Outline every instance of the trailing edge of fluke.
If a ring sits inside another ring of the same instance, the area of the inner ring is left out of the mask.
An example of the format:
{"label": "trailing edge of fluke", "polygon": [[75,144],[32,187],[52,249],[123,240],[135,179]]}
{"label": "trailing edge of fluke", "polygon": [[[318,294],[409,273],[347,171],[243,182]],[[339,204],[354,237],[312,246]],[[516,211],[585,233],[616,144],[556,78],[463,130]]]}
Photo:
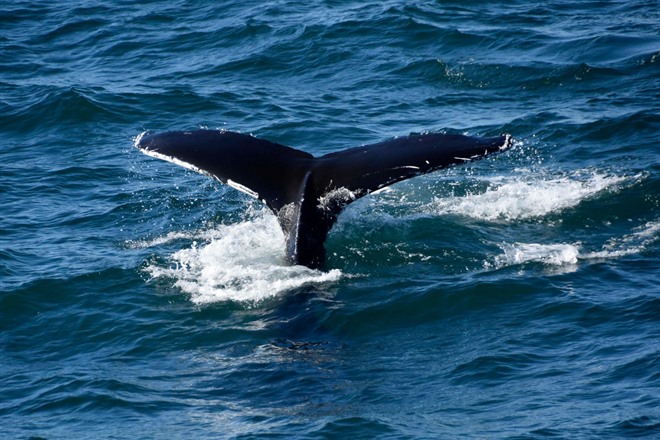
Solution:
{"label": "trailing edge of fluke", "polygon": [[406,136],[315,157],[305,152],[245,134],[219,130],[195,130],[156,133],[144,132],[136,139],[135,144],[143,153],[203,173],[261,200],[274,212],[286,238],[286,254],[288,262],[318,268],[324,263],[325,255],[324,243],[329,231],[344,208],[353,201],[396,182],[453,165],[463,163],[509,148],[512,138],[508,135],[484,138],[452,134],[432,133]]}

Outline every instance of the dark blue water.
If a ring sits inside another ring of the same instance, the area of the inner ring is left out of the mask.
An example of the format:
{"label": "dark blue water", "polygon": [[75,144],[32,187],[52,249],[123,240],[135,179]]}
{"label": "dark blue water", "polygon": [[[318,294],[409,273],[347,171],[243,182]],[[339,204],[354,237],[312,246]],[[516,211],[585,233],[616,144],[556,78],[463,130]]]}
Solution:
{"label": "dark blue water", "polygon": [[[181,1],[43,2],[13,0],[0,5],[0,438],[657,438],[660,434],[660,10],[658,1],[531,2]],[[483,136],[511,133],[517,142],[506,154],[406,181],[352,204],[329,235],[327,267],[319,271],[285,265],[283,239],[275,218],[257,201],[205,177],[140,154],[132,142],[144,130],[200,128],[223,128],[252,134],[318,155],[413,132],[444,131]]]}

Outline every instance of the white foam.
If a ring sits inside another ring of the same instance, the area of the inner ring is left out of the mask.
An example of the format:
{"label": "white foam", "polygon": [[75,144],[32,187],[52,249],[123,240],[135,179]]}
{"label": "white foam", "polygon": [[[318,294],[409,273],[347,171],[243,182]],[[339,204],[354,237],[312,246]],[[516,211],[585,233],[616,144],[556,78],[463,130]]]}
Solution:
{"label": "white foam", "polygon": [[581,261],[609,259],[619,258],[643,252],[654,243],[660,240],[660,221],[652,221],[636,228],[631,233],[619,238],[612,238],[605,243],[600,250],[585,252],[581,251],[581,245],[564,243],[556,244],[516,243],[511,244],[505,243],[500,244],[503,254],[495,257],[494,264],[487,262],[483,264],[488,268],[494,266],[498,268],[534,262],[550,266],[557,266],[574,265]]}
{"label": "white foam", "polygon": [[[191,247],[180,250],[170,256],[171,263],[166,267],[159,264],[149,265],[145,270],[154,278],[169,278],[174,280],[174,285],[189,295],[192,302],[199,305],[223,301],[232,301],[253,303],[276,296],[290,290],[309,284],[320,284],[337,281],[343,274],[338,270],[324,272],[301,266],[290,266],[286,264],[283,252],[284,246],[284,239],[274,216],[265,210],[254,218],[237,224],[220,226],[206,233],[210,240],[202,244],[193,243]],[[181,237],[187,234],[172,233],[162,238],[163,242]],[[157,239],[145,244],[159,243]]]}
{"label": "white foam", "polygon": [[188,240],[211,239],[218,234],[213,230],[209,230],[205,231],[188,231],[182,232],[178,231],[172,232],[160,237],[156,237],[152,239],[138,240],[131,240],[126,242],[126,247],[133,249],[145,249],[160,246],[178,240]]}
{"label": "white foam", "polygon": [[605,175],[594,172],[583,175],[585,171],[579,171],[572,174],[551,178],[536,177],[532,174],[503,178],[498,182],[494,182],[486,192],[459,197],[438,198],[424,208],[428,212],[436,214],[459,214],[483,220],[507,220],[526,219],[544,216],[553,213],[578,205],[582,201],[625,181],[627,177]]}
{"label": "white foam", "polygon": [[495,258],[495,266],[500,267],[523,264],[531,262],[535,262],[548,265],[559,266],[569,264],[577,264],[580,251],[576,245],[568,244],[548,244],[526,243],[505,244],[500,245],[504,254]]}
{"label": "white foam", "polygon": [[607,241],[603,246],[601,250],[585,253],[582,257],[586,259],[608,259],[622,257],[640,253],[644,251],[651,245],[660,239],[660,220],[648,222],[647,223],[634,229],[632,233],[619,238],[613,238]]}

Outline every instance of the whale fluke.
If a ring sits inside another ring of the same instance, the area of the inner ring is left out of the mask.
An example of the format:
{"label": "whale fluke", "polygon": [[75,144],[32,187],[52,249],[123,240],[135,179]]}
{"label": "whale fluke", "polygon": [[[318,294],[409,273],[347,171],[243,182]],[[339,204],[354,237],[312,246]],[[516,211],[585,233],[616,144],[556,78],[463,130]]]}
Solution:
{"label": "whale fluke", "polygon": [[324,243],[329,231],[344,208],[353,201],[396,182],[453,165],[480,158],[507,148],[512,143],[509,135],[487,138],[471,137],[462,135],[433,133],[405,136],[374,144],[352,148],[318,157],[290,147],[236,132],[217,130],[196,130],[155,133],[144,132],[136,140],[135,145],[145,154],[168,161],[210,176],[263,201],[275,214],[286,238],[286,255],[289,262],[317,268],[323,264],[325,257]]}

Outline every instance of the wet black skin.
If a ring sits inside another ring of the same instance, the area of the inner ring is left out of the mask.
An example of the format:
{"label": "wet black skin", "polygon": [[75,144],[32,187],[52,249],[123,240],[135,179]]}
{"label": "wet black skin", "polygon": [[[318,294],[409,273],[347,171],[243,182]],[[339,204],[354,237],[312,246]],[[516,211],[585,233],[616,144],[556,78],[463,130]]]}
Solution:
{"label": "wet black skin", "polygon": [[143,134],[136,140],[136,146],[144,153],[194,169],[235,187],[263,200],[276,216],[286,238],[286,256],[289,263],[318,268],[326,261],[324,243],[329,231],[344,208],[353,201],[396,182],[453,165],[465,163],[505,149],[512,143],[509,135],[483,138],[452,134],[431,133],[401,137],[374,144],[347,149],[316,158],[302,151],[248,135],[228,131],[212,130],[195,130]]}

